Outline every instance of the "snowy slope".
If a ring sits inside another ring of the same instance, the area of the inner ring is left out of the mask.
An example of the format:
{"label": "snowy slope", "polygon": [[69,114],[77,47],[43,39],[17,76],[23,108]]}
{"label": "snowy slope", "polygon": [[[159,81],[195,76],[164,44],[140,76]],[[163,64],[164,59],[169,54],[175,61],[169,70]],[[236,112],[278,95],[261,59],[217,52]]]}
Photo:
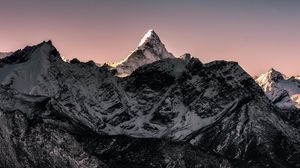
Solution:
{"label": "snowy slope", "polygon": [[168,58],[175,58],[172,54],[167,51],[164,45],[161,41],[159,37],[154,31],[155,30],[149,30],[144,36],[140,42],[138,46],[127,58],[122,61],[118,63],[113,64],[112,66],[116,68],[120,76],[126,76],[130,74],[136,69],[141,66],[147,64],[163,59]]}
{"label": "snowy slope", "polygon": [[270,100],[278,106],[278,107],[286,109],[295,108],[300,108],[300,80],[295,77],[287,77],[281,73],[273,69],[270,69],[267,73],[260,75],[256,80],[256,81],[262,88]]}

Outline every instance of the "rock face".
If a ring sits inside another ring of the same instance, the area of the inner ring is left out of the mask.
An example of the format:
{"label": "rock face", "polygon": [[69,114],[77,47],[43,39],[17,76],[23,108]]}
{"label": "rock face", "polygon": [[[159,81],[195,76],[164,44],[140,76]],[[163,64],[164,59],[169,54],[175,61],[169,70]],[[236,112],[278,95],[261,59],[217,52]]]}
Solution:
{"label": "rock face", "polygon": [[141,66],[147,64],[160,60],[167,58],[175,58],[172,54],[168,52],[164,45],[161,41],[159,37],[154,31],[155,30],[149,30],[144,36],[140,42],[137,48],[125,59],[121,62],[117,63],[113,65],[121,76],[126,76],[130,74],[136,69]]}
{"label": "rock face", "polygon": [[256,83],[236,62],[216,61],[204,64],[197,59],[190,56],[186,56],[182,58],[167,58],[143,65],[124,78],[117,77],[113,71],[106,65],[99,67],[93,62],[83,63],[77,60],[68,63],[63,61],[51,42],[45,42],[36,46],[28,47],[15,53],[6,59],[1,61],[0,76],[0,147],[5,150],[0,150],[0,167],[152,167],[293,167],[299,167],[300,139],[299,131],[294,124],[280,115],[280,110],[271,103],[262,90]]}

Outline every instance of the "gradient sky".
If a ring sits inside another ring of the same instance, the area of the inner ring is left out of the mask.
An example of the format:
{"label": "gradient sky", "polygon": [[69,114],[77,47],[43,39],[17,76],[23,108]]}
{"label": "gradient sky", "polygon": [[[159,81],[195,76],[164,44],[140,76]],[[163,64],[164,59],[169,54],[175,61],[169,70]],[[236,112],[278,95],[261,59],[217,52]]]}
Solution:
{"label": "gradient sky", "polygon": [[271,67],[283,72],[288,75],[300,75],[300,0],[294,0],[163,0],[50,0],[0,0],[0,51],[10,51],[22,48],[26,45],[33,45],[45,40],[51,39],[60,52],[68,58],[76,57],[83,61],[93,60],[99,63],[118,61],[126,57],[131,51],[135,49],[143,35],[149,29],[153,29],[157,32],[169,51],[178,56],[188,52],[197,57],[203,62],[207,62],[218,59],[238,61],[240,65],[253,76],[266,71]]}

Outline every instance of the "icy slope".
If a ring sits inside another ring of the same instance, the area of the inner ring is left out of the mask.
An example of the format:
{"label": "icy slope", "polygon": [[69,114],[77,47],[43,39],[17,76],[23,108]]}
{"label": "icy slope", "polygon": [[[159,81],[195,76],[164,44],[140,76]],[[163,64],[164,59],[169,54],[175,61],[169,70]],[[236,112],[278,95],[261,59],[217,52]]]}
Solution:
{"label": "icy slope", "polygon": [[121,62],[113,64],[112,66],[116,67],[116,68],[121,76],[125,76],[130,74],[131,73],[136,69],[141,66],[147,64],[163,59],[168,58],[175,58],[172,54],[167,51],[164,45],[161,41],[159,37],[154,31],[155,30],[149,30],[144,36],[140,42],[137,48],[125,59]]}

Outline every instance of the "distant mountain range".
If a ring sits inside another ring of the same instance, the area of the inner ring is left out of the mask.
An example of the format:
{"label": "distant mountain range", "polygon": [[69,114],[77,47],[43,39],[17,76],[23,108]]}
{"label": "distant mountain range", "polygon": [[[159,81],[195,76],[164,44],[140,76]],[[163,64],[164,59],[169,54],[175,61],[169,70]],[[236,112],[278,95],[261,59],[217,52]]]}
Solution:
{"label": "distant mountain range", "polygon": [[297,105],[292,93],[297,94],[296,90],[286,88],[296,85],[297,78],[288,79],[273,69],[257,78],[256,81],[241,68],[237,62],[215,61],[205,64],[189,53],[177,58],[169,53],[155,32],[151,29],[141,41],[136,50],[120,63],[99,66],[92,61],[84,62],[75,59],[65,62],[51,41],[41,43],[35,46],[28,46],[0,60],[0,148],[0,167],[10,168],[39,167],[51,168],[56,167],[88,168],[109,167],[117,168],[164,167],[171,168],[180,167],[209,167],[232,168],[249,167],[253,168],[264,167],[300,167],[300,125],[296,114]]}

